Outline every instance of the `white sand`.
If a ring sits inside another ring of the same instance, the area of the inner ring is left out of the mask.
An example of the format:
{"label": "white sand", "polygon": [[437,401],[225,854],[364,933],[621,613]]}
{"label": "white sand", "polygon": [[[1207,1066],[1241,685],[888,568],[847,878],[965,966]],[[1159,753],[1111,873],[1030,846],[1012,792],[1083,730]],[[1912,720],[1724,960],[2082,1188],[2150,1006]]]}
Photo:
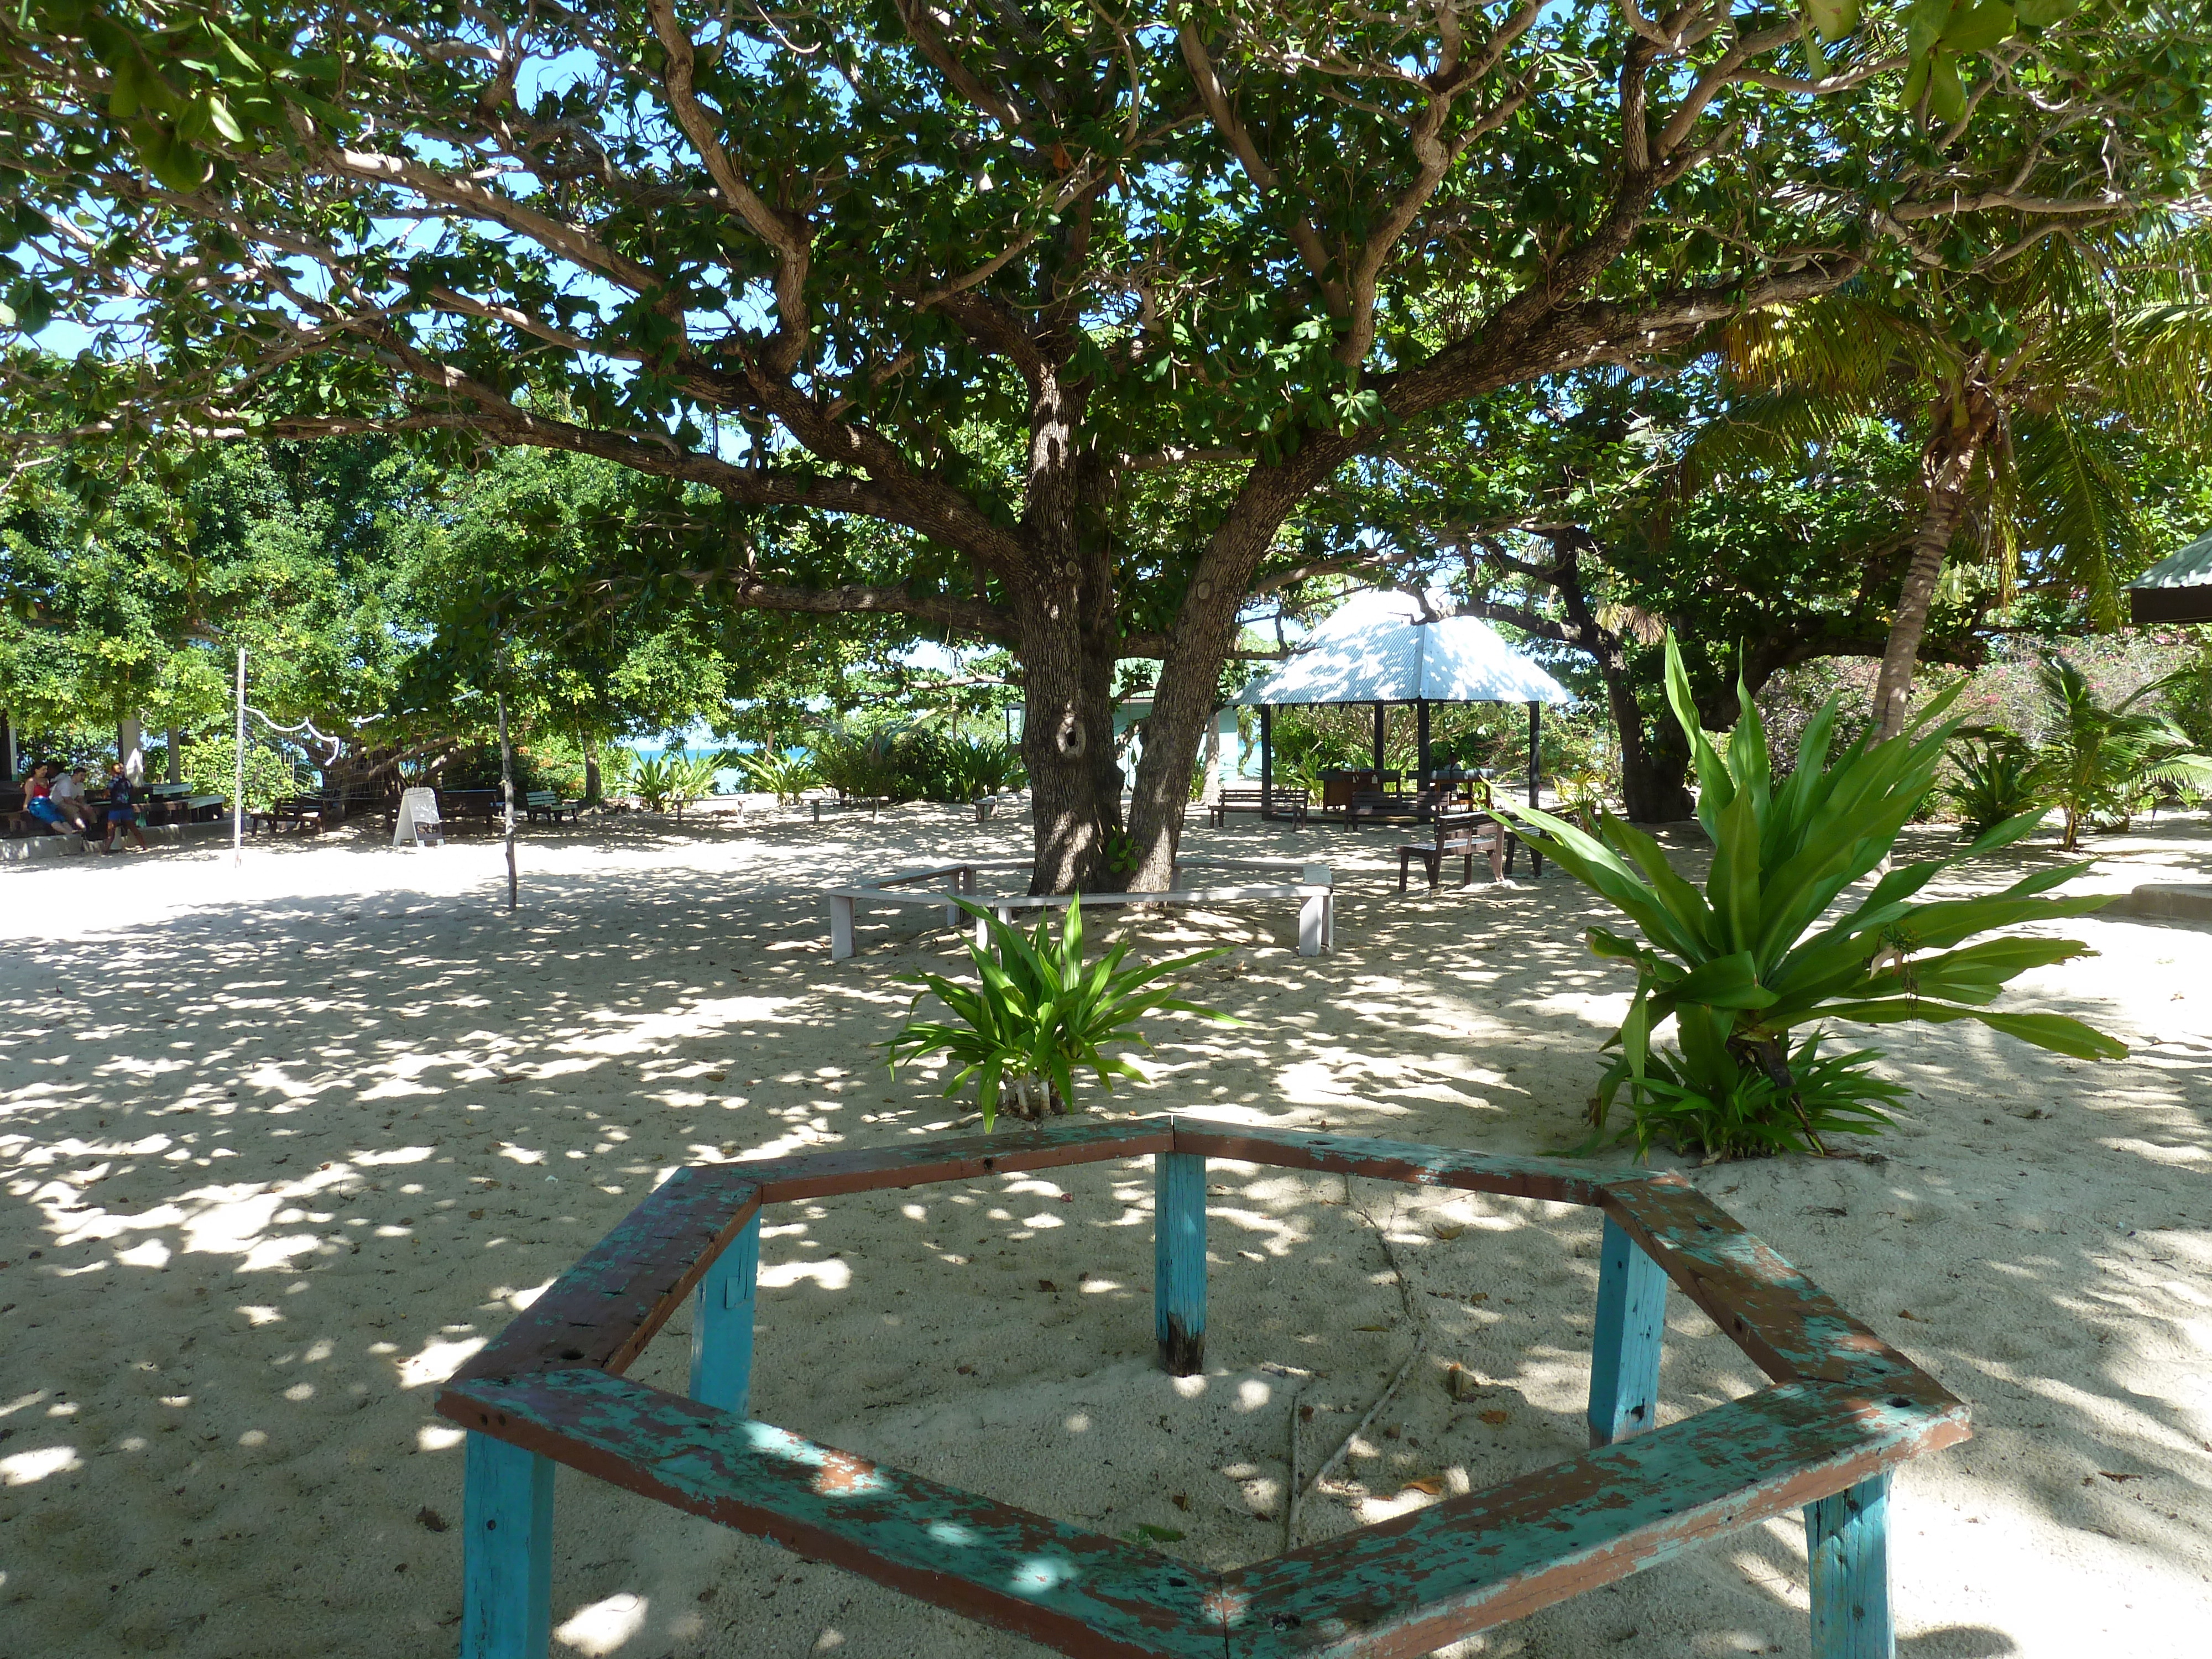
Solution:
{"label": "white sand", "polygon": [[[915,807],[872,823],[535,831],[524,846],[525,908],[508,918],[495,848],[478,838],[410,854],[347,836],[230,858],[210,848],[2,872],[16,931],[72,939],[0,964],[9,1066],[0,1114],[0,1655],[448,1654],[461,1590],[460,1514],[459,1437],[428,1411],[436,1382],[681,1160],[916,1135],[964,1112],[875,1057],[908,995],[889,975],[951,951],[929,912],[866,918],[854,960],[830,963],[818,886],[956,848],[1018,851],[1024,830]],[[1585,1212],[1263,1171],[1215,1168],[1210,1375],[1179,1387],[1151,1360],[1149,1176],[1132,1164],[847,1199],[769,1214],[755,1409],[807,1434],[1101,1529],[1182,1531],[1165,1550],[1223,1565],[1278,1551],[1287,1410],[1304,1367],[1310,1464],[1364,1412],[1413,1340],[1375,1227],[1387,1228],[1430,1334],[1429,1353],[1349,1468],[1367,1494],[1312,1499],[1307,1541],[1579,1449],[1596,1229]],[[1883,1164],[1796,1158],[1696,1171],[1703,1187],[1974,1407],[1979,1438],[1905,1472],[1895,1505],[1896,1605],[1906,1656],[2202,1656],[2212,1637],[2212,928],[2095,919],[2075,925],[2103,954],[2034,977],[2014,1000],[2083,1013],[2137,1046],[2130,1061],[2092,1068],[1963,1026],[1887,1036],[1896,1072],[1920,1091]],[[1579,943],[1596,908],[1567,880],[1399,898],[1389,832],[1255,831],[1193,836],[1230,850],[1317,848],[1344,872],[1335,955],[1296,957],[1294,908],[1144,921],[1142,950],[1235,942],[1200,990],[1253,1025],[1164,1024],[1150,1085],[1117,1097],[1115,1109],[1188,1109],[1496,1151],[1543,1152],[1570,1141],[1627,982]],[[554,1578],[556,1653],[994,1659],[1038,1649],[563,1471]],[[1779,1522],[1463,1645],[1467,1654],[1674,1656],[1806,1651],[1802,1532]],[[1678,1296],[1664,1379],[1669,1410],[1686,1413],[1753,1386],[1755,1372]],[[2201,820],[2105,845],[2127,856],[2100,884],[2208,878],[2212,840]],[[680,1389],[689,1324],[679,1316],[638,1374]],[[1442,1383],[1455,1360],[1482,1380],[1461,1402]]]}

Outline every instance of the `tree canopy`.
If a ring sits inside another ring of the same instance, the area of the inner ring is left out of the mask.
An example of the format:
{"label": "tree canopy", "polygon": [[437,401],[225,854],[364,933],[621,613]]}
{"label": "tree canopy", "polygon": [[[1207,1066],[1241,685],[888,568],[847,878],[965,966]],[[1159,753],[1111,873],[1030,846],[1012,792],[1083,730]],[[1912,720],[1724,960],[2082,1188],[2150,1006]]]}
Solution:
{"label": "tree canopy", "polygon": [[1109,708],[1113,663],[1133,653],[1163,661],[1131,823],[1139,883],[1165,876],[1198,739],[1245,601],[1298,563],[1285,523],[1346,467],[1482,394],[1598,364],[1648,365],[1747,309],[1817,296],[1869,270],[1928,262],[1972,268],[2195,188],[2208,42],[2189,19],[2150,3],[1918,0],[1896,9],[1814,0],[1804,14],[1759,4],[1440,4],[1401,13],[1343,5],[1074,3],[945,9],[899,0],[761,9],[681,3],[218,7],[52,0],[0,20],[15,315],[27,327],[66,318],[91,338],[73,361],[19,349],[6,365],[18,449],[160,435],[410,434],[453,456],[484,445],[587,455],[683,488],[671,538],[731,606],[793,614],[890,612],[1009,645],[1021,665],[1042,887],[1112,884],[1104,850],[1122,817]]}

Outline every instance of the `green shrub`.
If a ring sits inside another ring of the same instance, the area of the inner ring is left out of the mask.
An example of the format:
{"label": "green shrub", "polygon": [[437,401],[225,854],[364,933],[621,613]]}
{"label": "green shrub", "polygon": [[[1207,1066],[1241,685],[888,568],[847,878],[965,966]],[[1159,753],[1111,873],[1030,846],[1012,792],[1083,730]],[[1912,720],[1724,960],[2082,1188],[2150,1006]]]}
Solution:
{"label": "green shrub", "polygon": [[1961,835],[1969,841],[2023,813],[2047,807],[2048,799],[2037,775],[2035,757],[2027,744],[2014,734],[1996,728],[1963,728],[1947,753],[1954,774],[1944,792],[1962,818]]}
{"label": "green shrub", "polygon": [[652,811],[665,811],[714,794],[718,757],[688,757],[674,750],[645,757],[625,747],[617,747],[602,769],[602,791],[609,797],[629,797]]}
{"label": "green shrub", "polygon": [[824,781],[816,762],[811,757],[765,750],[757,754],[732,757],[758,789],[774,794],[780,805],[797,805],[805,790]]}
{"label": "green shrub", "polygon": [[[2038,896],[2089,867],[2084,864],[2036,872],[1996,896],[1922,903],[1914,897],[1941,871],[2025,836],[2041,817],[2033,810],[1997,823],[1954,856],[1893,868],[1842,916],[1821,925],[1832,902],[1883,860],[1932,780],[1958,722],[1939,720],[1954,694],[1933,698],[1900,738],[1869,747],[1865,732],[1828,757],[1839,699],[1832,697],[1808,724],[1789,780],[1774,785],[1765,735],[1751,697],[1723,751],[1702,731],[1672,635],[1668,641],[1668,697],[1695,755],[1700,822],[1715,850],[1704,893],[1677,874],[1650,836],[1604,812],[1593,836],[1534,809],[1498,806],[1551,856],[1638,924],[1643,942],[1595,927],[1588,935],[1594,953],[1633,964],[1638,980],[1627,1016],[1612,1040],[1623,1052],[1600,1080],[1586,1151],[1607,1143],[1607,1114],[1625,1087],[1632,1121],[1611,1142],[1632,1141],[1641,1156],[1660,1138],[1713,1159],[1797,1149],[1825,1153],[1824,1133],[1879,1127],[1899,1091],[1864,1073],[1872,1051],[1821,1057],[1818,1029],[1790,1048],[1793,1032],[1826,1019],[1871,1024],[1972,1019],[2037,1045],[2079,1058],[2118,1058],[2124,1046],[2077,1020],[2051,1013],[1992,1013],[1984,1008],[2016,975],[2083,953],[2080,941],[2013,936],[1963,944],[1990,929],[2086,914],[2107,902],[2103,895],[2048,900]],[[1672,1018],[1677,1046],[1656,1049],[1653,1033]]]}
{"label": "green shrub", "polygon": [[1091,1069],[1109,1093],[1115,1075],[1142,1080],[1143,1075],[1127,1058],[1103,1053],[1109,1043],[1148,1043],[1136,1026],[1146,1014],[1182,1011],[1226,1024],[1242,1024],[1232,1017],[1179,998],[1161,979],[1228,952],[1229,946],[1212,947],[1139,969],[1121,967],[1129,941],[1118,942],[1093,968],[1084,965],[1080,897],[1069,902],[1058,939],[1052,937],[1049,912],[1040,918],[1033,939],[974,903],[959,900],[963,908],[988,925],[990,945],[968,944],[978,981],[969,986],[927,971],[898,976],[938,999],[951,1011],[958,1024],[913,1018],[888,1043],[891,1066],[945,1051],[955,1069],[943,1092],[949,1097],[974,1079],[986,1131],[993,1128],[1002,1098],[1015,1115],[1030,1119],[1073,1110],[1075,1072]]}
{"label": "green shrub", "polygon": [[[307,770],[289,757],[248,738],[244,802],[248,811],[268,811],[277,799],[304,793],[313,787]],[[233,736],[219,735],[198,740],[187,740],[181,748],[181,775],[191,793],[221,795],[228,804],[236,793],[236,744]],[[97,796],[105,788],[106,769],[103,763],[91,767],[88,792]]]}

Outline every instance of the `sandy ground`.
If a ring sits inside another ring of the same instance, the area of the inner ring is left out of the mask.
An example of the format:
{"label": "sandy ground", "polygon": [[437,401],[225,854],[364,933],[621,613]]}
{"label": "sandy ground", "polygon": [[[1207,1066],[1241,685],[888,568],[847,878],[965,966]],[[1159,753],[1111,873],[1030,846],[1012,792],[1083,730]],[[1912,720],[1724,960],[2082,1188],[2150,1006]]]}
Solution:
{"label": "sandy ground", "polygon": [[[821,885],[959,848],[1017,852],[1025,829],[917,806],[872,821],[537,830],[523,845],[524,908],[508,916],[495,848],[478,839],[408,854],[345,835],[247,853],[200,848],[0,872],[19,938],[1,964],[0,1654],[268,1656],[451,1653],[460,1607],[460,1437],[428,1410],[436,1383],[680,1161],[915,1136],[965,1112],[876,1054],[907,1000],[893,973],[950,957],[954,939],[921,910],[866,916],[854,960],[829,961]],[[1210,1374],[1177,1384],[1151,1361],[1149,1173],[1129,1164],[793,1206],[767,1225],[754,1409],[813,1437],[1208,1564],[1243,1562],[1280,1549],[1287,1414],[1310,1405],[1307,1464],[1355,1424],[1426,1327],[1428,1352],[1348,1463],[1349,1484],[1306,1504],[1305,1542],[1578,1450],[1597,1234],[1588,1212],[1215,1165]],[[1979,1437],[1905,1472],[1895,1504],[1895,1598],[1906,1656],[2202,1656],[2212,1608],[2212,928],[2094,919],[2074,925],[2101,954],[2023,982],[2014,1000],[2081,1013],[2129,1040],[2130,1060],[2093,1068],[1963,1026],[1894,1035],[1890,1064],[1918,1093],[1881,1162],[1796,1158],[1695,1170],[1698,1183],[1974,1407]],[[1597,909],[1565,878],[1400,897],[1389,834],[1245,827],[1191,840],[1231,852],[1316,850],[1341,872],[1337,951],[1298,959],[1292,907],[1142,921],[1142,951],[1233,943],[1197,989],[1250,1024],[1163,1024],[1150,1083],[1110,1102],[1522,1152],[1568,1144],[1628,981],[1579,943]],[[563,1655],[998,1658],[1036,1648],[562,1471],[553,1613]],[[1802,1531],[1779,1522],[1462,1645],[1465,1655],[1805,1653]],[[1753,1369],[1678,1295],[1663,1376],[1668,1413],[1691,1413],[1754,1386]],[[2212,836],[2200,818],[2116,842],[2100,885],[2208,878]],[[679,1315],[638,1374],[681,1389],[689,1318]],[[1480,1386],[1455,1401],[1443,1380],[1456,1362]]]}

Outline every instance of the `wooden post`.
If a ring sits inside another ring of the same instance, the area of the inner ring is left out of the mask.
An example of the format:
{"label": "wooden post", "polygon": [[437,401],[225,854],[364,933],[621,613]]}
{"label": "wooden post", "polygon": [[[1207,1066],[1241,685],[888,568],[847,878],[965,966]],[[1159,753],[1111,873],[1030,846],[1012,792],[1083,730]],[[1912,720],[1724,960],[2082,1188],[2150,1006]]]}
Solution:
{"label": "wooden post", "polygon": [[472,1432],[467,1436],[465,1472],[465,1580],[460,1659],[545,1659],[550,1643],[550,1565],[554,1471],[551,1461],[487,1435]]}
{"label": "wooden post", "polygon": [[1163,1368],[1176,1376],[1196,1375],[1203,1370],[1207,1275],[1205,1200],[1205,1158],[1195,1154],[1155,1153],[1155,1281],[1156,1331]]}
{"label": "wooden post", "polygon": [[1328,865],[1306,865],[1304,879],[1315,887],[1328,887],[1330,895],[1321,900],[1321,947],[1328,952],[1336,949],[1336,872]]}
{"label": "wooden post", "polygon": [[246,769],[246,687],[247,657],[246,649],[242,645],[237,648],[234,749],[235,776],[234,797],[234,866],[242,864],[242,842]]}
{"label": "wooden post", "polygon": [[1376,788],[1379,791],[1382,786],[1382,773],[1384,768],[1387,725],[1387,707],[1382,702],[1377,702],[1374,706],[1372,748]]}
{"label": "wooden post", "polygon": [[[1533,701],[1528,703],[1528,805],[1532,808],[1540,807],[1540,704]],[[1542,867],[1541,854],[1532,843],[1528,848],[1532,868],[1532,877],[1540,877]]]}
{"label": "wooden post", "polygon": [[1527,785],[1528,806],[1540,807],[1540,704],[1533,701],[1528,703],[1528,739]]}
{"label": "wooden post", "polygon": [[695,1400],[740,1416],[747,1415],[753,1351],[760,1236],[760,1214],[757,1212],[703,1276],[696,1291],[689,1395]]}
{"label": "wooden post", "polygon": [[1805,1508],[1811,1595],[1811,1653],[1814,1659],[1893,1659],[1895,1650],[1887,1558],[1887,1511],[1890,1476],[1885,1473]]}
{"label": "wooden post", "polygon": [[1261,815],[1263,820],[1272,817],[1272,706],[1261,704],[1260,712],[1261,776],[1262,800]]}
{"label": "wooden post", "polygon": [[1668,1285],[1668,1276],[1611,1217],[1604,1220],[1588,1418],[1591,1446],[1600,1448],[1655,1425]]}
{"label": "wooden post", "polygon": [[508,880],[510,912],[517,908],[517,873],[515,851],[515,807],[512,771],[512,757],[503,693],[498,692],[495,696],[501,763],[501,781],[503,796],[505,853]]}
{"label": "wooden post", "polygon": [[1416,702],[1417,723],[1417,798],[1426,793],[1431,773],[1431,707],[1426,699]]}

